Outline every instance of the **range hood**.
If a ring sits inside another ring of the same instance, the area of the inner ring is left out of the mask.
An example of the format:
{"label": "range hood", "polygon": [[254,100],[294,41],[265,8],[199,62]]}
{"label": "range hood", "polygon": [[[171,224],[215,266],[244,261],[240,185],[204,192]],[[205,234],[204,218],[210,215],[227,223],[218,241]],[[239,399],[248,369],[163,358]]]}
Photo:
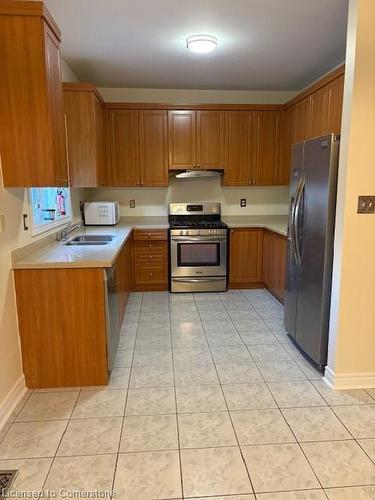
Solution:
{"label": "range hood", "polygon": [[184,171],[179,171],[179,172],[175,174],[175,178],[178,179],[196,179],[207,178],[220,177],[220,176],[222,172],[221,171],[213,170],[186,170]]}

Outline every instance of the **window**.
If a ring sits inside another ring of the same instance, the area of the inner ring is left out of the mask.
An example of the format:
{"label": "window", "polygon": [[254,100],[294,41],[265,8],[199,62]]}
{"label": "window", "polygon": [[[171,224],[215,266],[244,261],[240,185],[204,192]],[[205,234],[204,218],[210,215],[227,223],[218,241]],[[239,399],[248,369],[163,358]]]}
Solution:
{"label": "window", "polygon": [[71,209],[70,192],[69,188],[63,187],[60,188],[55,187],[51,188],[31,188],[29,191],[29,199],[32,228],[32,234],[35,235],[64,223],[71,221]]}

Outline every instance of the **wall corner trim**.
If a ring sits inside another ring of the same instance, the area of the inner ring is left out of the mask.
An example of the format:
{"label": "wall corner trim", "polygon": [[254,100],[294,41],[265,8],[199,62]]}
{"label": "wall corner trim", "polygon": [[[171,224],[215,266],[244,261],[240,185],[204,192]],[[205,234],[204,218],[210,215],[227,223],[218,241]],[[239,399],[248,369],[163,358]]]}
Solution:
{"label": "wall corner trim", "polygon": [[361,389],[371,388],[375,388],[375,372],[344,373],[340,374],[336,374],[331,368],[327,366],[325,370],[323,379],[327,385],[333,389],[338,390]]}
{"label": "wall corner trim", "polygon": [[5,398],[0,404],[0,431],[6,423],[19,402],[21,401],[22,397],[26,394],[27,390],[25,383],[24,375],[21,375],[14,385]]}

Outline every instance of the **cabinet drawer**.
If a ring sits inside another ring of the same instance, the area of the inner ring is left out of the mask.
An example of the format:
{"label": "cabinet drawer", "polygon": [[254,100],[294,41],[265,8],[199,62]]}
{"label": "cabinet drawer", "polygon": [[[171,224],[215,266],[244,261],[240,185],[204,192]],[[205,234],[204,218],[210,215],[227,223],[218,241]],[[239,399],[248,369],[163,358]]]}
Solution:
{"label": "cabinet drawer", "polygon": [[138,240],[157,240],[166,241],[167,239],[167,230],[139,230],[135,229],[133,233],[133,239],[137,241]]}
{"label": "cabinet drawer", "polygon": [[167,265],[155,265],[152,263],[143,264],[145,263],[135,263],[135,283],[139,285],[146,284],[167,284],[168,280]]}
{"label": "cabinet drawer", "polygon": [[166,255],[167,251],[167,241],[154,240],[140,241],[139,240],[134,243],[134,251],[136,256],[147,255],[152,255],[157,254],[162,255]]}
{"label": "cabinet drawer", "polygon": [[144,254],[142,255],[137,255],[135,256],[135,260],[137,264],[141,264],[148,265],[146,264],[159,265],[167,265],[167,260],[166,255],[151,254],[149,255]]}

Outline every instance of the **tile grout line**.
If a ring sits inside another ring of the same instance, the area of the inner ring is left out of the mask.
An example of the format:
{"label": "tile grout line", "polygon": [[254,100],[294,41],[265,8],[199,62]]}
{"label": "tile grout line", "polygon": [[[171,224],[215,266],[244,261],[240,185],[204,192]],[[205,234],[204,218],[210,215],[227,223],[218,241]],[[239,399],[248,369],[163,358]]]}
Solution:
{"label": "tile grout line", "polygon": [[176,383],[175,372],[173,347],[172,334],[171,318],[170,311],[171,313],[170,305],[171,307],[170,301],[170,297],[168,297],[169,301],[169,316],[170,320],[169,324],[170,330],[170,340],[172,361],[173,383],[173,387],[175,403],[176,412],[175,416],[176,420],[177,440],[178,451],[179,461],[180,481],[181,493],[181,498],[185,499],[184,492],[183,473],[182,466],[181,441],[180,443],[179,417],[177,395]]}
{"label": "tile grout line", "polygon": [[[208,344],[208,349],[209,349],[212,361],[219,384],[222,396],[227,410],[226,412],[228,415],[237,444],[237,447],[241,457],[242,462],[245,468],[249,482],[251,490],[250,494],[254,494],[255,492],[254,486],[244,457],[242,451],[237,434],[229,409],[228,405],[222,386],[218,371],[217,370],[216,365],[213,354],[212,355],[211,347],[208,341],[205,328],[204,329],[204,324],[201,319],[202,327],[203,327],[204,335],[206,336],[206,340]],[[199,318],[201,318],[199,310],[197,306]],[[231,317],[230,320],[233,324]],[[221,300],[219,295],[219,300]],[[194,299],[195,302],[195,296]]]}
{"label": "tile grout line", "polygon": [[[127,383],[125,401],[122,420],[119,436],[118,446],[115,461],[111,486],[111,490],[114,492],[115,483],[116,479],[118,465],[120,453],[121,445],[123,434],[126,415],[127,404],[128,400],[130,383],[132,368],[135,352],[135,347],[137,340],[139,324],[139,317],[143,302],[143,293],[142,291],[141,301],[138,316],[137,326],[133,351],[132,356]],[[125,311],[123,321],[120,327],[120,332],[121,330],[125,319],[126,313],[126,308]]]}
{"label": "tile grout line", "polygon": [[47,481],[53,466],[56,460],[58,451],[65,436],[70,422],[71,422],[72,418],[71,418],[78,401],[80,395],[82,391],[81,387],[76,397],[76,399],[72,409],[70,413],[70,415],[66,422],[66,425],[62,434],[60,438],[54,454],[42,485],[41,491],[44,491]]}
{"label": "tile grout line", "polygon": [[[277,401],[269,387],[269,386],[264,377],[262,373],[260,372],[262,378],[275,403],[278,410],[286,424],[290,430],[295,440],[295,443],[299,445],[298,446],[300,450],[305,457],[310,468],[322,489],[325,496],[328,498],[328,497],[324,491],[324,488],[311,464],[306,455],[293,430],[287,421]],[[258,366],[255,360],[249,350],[249,353],[255,364],[258,368]]]}

